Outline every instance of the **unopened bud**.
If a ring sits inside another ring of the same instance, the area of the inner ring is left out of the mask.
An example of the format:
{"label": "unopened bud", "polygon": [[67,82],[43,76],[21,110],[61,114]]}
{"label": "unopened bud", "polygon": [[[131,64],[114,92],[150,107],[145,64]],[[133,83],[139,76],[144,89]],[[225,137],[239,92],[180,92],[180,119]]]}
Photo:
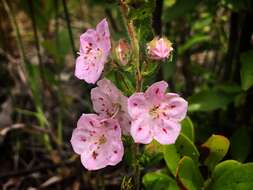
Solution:
{"label": "unopened bud", "polygon": [[122,65],[126,65],[129,62],[130,58],[130,49],[129,45],[125,40],[121,39],[120,39],[115,49],[115,53],[117,58]]}
{"label": "unopened bud", "polygon": [[160,38],[156,37],[151,41],[147,44],[147,46],[148,54],[151,59],[159,60],[163,60],[169,57],[173,49],[172,47],[172,43],[166,38],[164,37]]}

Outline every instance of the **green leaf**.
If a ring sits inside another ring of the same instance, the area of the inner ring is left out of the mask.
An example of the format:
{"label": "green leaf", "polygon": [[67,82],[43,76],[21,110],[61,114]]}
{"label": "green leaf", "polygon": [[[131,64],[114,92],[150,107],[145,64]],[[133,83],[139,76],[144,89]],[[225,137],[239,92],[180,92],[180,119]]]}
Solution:
{"label": "green leaf", "polygon": [[154,2],[156,1],[152,0],[147,0],[149,1],[144,1],[129,3],[130,10],[128,14],[129,19],[136,20],[142,20],[148,17],[151,15],[154,9],[155,4]]}
{"label": "green leaf", "polygon": [[191,157],[197,164],[199,157],[199,153],[196,147],[192,141],[185,135],[182,133],[181,133],[176,141],[175,145],[176,145],[177,150],[181,156],[187,156]]}
{"label": "green leaf", "polygon": [[217,165],[216,166],[214,169],[213,173],[212,174],[212,180],[216,180],[227,172],[229,172],[229,170],[234,168],[241,164],[240,162],[233,160],[227,160],[225,161],[224,161],[220,163]]}
{"label": "green leaf", "polygon": [[176,181],[167,175],[163,173],[159,172],[152,172],[145,174],[142,181],[144,185],[147,190],[179,190],[179,188],[177,186]]}
{"label": "green leaf", "polygon": [[183,44],[178,48],[178,54],[181,55],[186,51],[196,45],[204,42],[210,41],[210,36],[205,34],[198,34],[196,35],[195,35],[191,37]]}
{"label": "green leaf", "polygon": [[218,170],[217,168],[216,171],[216,177],[213,178],[210,183],[208,187],[208,190],[252,190],[253,188],[253,163],[242,164],[234,163],[236,162],[232,163],[227,163],[221,167],[220,165]]}
{"label": "green leaf", "polygon": [[249,128],[243,127],[239,127],[232,136],[231,141],[231,147],[230,151],[233,159],[240,161],[240,162],[244,162],[247,158],[251,151],[252,146],[251,145],[251,140],[250,133],[248,129]]}
{"label": "green leaf", "polygon": [[177,0],[174,4],[167,9],[166,10],[164,16],[164,20],[166,20],[168,22],[176,19],[181,17],[185,17],[186,14],[191,12],[196,6],[200,1],[198,0],[186,0],[188,1],[182,0]]}
{"label": "green leaf", "polygon": [[212,171],[215,166],[219,163],[227,153],[229,148],[230,143],[228,139],[226,137],[219,135],[213,135],[201,146],[203,150],[207,150],[208,151],[208,155],[204,162],[208,167],[210,171],[211,170]]}
{"label": "green leaf", "polygon": [[189,157],[185,156],[180,161],[178,166],[176,178],[178,183],[180,187],[180,189],[193,190],[197,190],[201,189],[203,183],[203,179],[197,166],[196,167],[196,163]]}
{"label": "green leaf", "polygon": [[240,71],[241,79],[241,85],[243,90],[248,90],[253,84],[253,50],[246,52],[241,54],[240,58],[242,66],[241,64],[241,67]]}
{"label": "green leaf", "polygon": [[194,131],[194,127],[192,122],[190,118],[188,117],[186,117],[181,123],[181,128],[182,126],[181,132],[185,135],[192,141],[194,142],[195,136]]}
{"label": "green leaf", "polygon": [[180,155],[177,151],[176,147],[173,143],[172,145],[164,145],[163,147],[163,151],[164,159],[166,163],[167,166],[173,175],[176,176],[177,166],[178,168],[178,163],[180,159]]}
{"label": "green leaf", "polygon": [[202,91],[196,94],[195,94],[189,98],[189,104],[190,102],[189,108],[188,110],[192,112],[197,111],[211,111],[222,108],[226,107],[234,98],[234,95],[228,94],[215,90],[209,90],[205,91]]}

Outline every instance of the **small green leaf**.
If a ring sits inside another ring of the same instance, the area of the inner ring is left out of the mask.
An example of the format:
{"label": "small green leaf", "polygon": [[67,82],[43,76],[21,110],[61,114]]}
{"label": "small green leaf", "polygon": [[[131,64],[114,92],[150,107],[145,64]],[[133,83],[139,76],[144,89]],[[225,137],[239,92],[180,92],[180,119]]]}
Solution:
{"label": "small green leaf", "polygon": [[173,143],[172,145],[164,145],[163,147],[163,151],[164,159],[166,163],[167,166],[173,175],[176,176],[176,172],[178,165],[178,163],[180,159],[180,155],[177,151],[176,147]]}
{"label": "small green leaf", "polygon": [[227,153],[229,148],[230,143],[228,139],[226,137],[219,135],[212,135],[201,147],[203,149],[208,151],[208,155],[204,162],[208,167],[211,171],[212,171],[216,164],[218,164],[223,158]]}
{"label": "small green leaf", "polygon": [[185,135],[182,133],[181,133],[178,138],[175,144],[177,149],[177,150],[181,156],[187,156],[191,157],[197,164],[199,157],[199,153],[196,147],[192,141]]}
{"label": "small green leaf", "polygon": [[226,163],[221,166],[219,166],[219,169],[217,164],[216,175],[216,177],[213,177],[207,189],[210,190],[252,190],[253,188],[253,163],[241,164],[234,161],[232,163],[230,160],[230,163]]}
{"label": "small green leaf", "polygon": [[194,131],[194,127],[192,122],[190,118],[188,117],[186,117],[181,123],[182,128],[181,130],[183,134],[187,136],[190,140],[194,142],[195,136]]}
{"label": "small green leaf", "polygon": [[246,52],[241,54],[240,59],[242,64],[241,67],[240,71],[241,79],[241,85],[243,90],[248,90],[253,84],[253,50]]}
{"label": "small green leaf", "polygon": [[178,185],[182,188],[180,189],[193,190],[197,190],[201,189],[203,183],[203,179],[198,168],[198,167],[194,161],[189,157],[185,156],[180,160],[177,171],[176,177]]}
{"label": "small green leaf", "polygon": [[166,174],[159,172],[151,172],[146,174],[145,174],[142,181],[144,185],[147,190],[179,190],[179,188],[177,186],[176,181]]}
{"label": "small green leaf", "polygon": [[230,151],[233,159],[237,160],[241,162],[244,162],[247,158],[249,154],[251,151],[251,139],[249,130],[245,127],[239,127],[232,136],[231,141],[231,147]]}

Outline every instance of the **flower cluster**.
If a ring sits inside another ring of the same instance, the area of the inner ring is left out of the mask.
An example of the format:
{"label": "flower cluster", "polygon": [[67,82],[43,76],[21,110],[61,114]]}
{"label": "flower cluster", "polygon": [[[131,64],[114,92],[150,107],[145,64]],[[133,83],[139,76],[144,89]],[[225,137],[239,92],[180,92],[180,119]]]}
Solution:
{"label": "flower cluster", "polygon": [[[144,92],[137,92],[133,94],[128,98],[109,80],[104,78],[96,82],[100,77],[110,52],[110,35],[107,21],[104,19],[97,25],[96,30],[90,29],[80,36],[80,49],[79,56],[76,61],[75,73],[76,77],[89,83],[97,83],[97,86],[91,90],[91,99],[93,106],[93,110],[97,113],[84,114],[80,117],[77,123],[77,128],[73,130],[71,141],[72,146],[75,152],[81,156],[81,161],[85,168],[89,170],[95,170],[103,168],[109,165],[115,165],[121,161],[124,153],[124,149],[122,141],[122,135],[131,135],[135,143],[149,144],[154,139],[162,144],[173,144],[179,135],[181,127],[179,122],[185,117],[187,110],[187,102],[177,94],[173,93],[165,93],[169,85],[164,81],[157,82],[153,84]],[[168,52],[172,51],[171,47],[167,47],[164,41],[158,41],[157,48],[153,41],[148,49],[152,55],[150,58],[163,59],[168,57]],[[121,45],[121,50],[126,47]]]}

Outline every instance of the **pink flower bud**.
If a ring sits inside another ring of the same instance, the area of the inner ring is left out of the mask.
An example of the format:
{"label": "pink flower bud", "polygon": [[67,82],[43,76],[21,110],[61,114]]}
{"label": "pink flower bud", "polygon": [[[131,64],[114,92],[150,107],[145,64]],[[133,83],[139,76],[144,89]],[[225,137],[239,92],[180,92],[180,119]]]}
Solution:
{"label": "pink flower bud", "polygon": [[115,49],[115,53],[117,58],[122,65],[126,65],[129,62],[130,58],[130,49],[129,45],[125,40],[121,39],[120,39]]}
{"label": "pink flower bud", "polygon": [[172,43],[166,38],[165,37],[161,38],[156,37],[151,41],[147,44],[147,46],[148,54],[151,59],[160,60],[164,59],[169,57],[173,49],[172,47]]}

